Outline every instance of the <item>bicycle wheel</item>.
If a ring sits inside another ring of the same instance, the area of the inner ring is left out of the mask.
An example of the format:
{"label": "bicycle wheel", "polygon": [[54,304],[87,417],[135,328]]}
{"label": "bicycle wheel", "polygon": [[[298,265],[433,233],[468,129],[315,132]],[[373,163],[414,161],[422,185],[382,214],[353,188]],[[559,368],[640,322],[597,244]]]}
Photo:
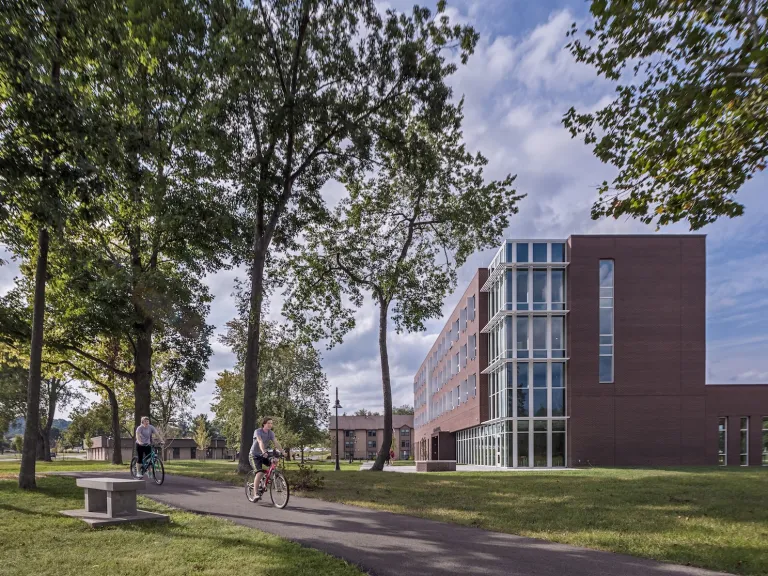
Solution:
{"label": "bicycle wheel", "polygon": [[133,457],[130,463],[130,471],[132,478],[137,479],[138,479],[138,459],[135,457]]}
{"label": "bicycle wheel", "polygon": [[256,472],[255,470],[250,470],[252,471],[248,472],[245,478],[245,493],[247,498],[251,503],[256,502],[257,489],[255,484]]}
{"label": "bicycle wheel", "polygon": [[162,485],[164,481],[164,467],[162,461],[157,458],[150,466],[152,475],[154,482],[158,485]]}
{"label": "bicycle wheel", "polygon": [[288,483],[284,475],[279,471],[274,471],[270,484],[270,495],[273,503],[277,508],[282,509],[286,507],[289,499],[289,488]]}

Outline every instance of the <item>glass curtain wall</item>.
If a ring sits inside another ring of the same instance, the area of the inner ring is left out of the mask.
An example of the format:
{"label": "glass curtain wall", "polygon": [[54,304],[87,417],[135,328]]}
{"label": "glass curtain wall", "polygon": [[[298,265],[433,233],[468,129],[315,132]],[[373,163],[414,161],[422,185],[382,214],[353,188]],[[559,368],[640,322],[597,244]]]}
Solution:
{"label": "glass curtain wall", "polygon": [[565,257],[565,247],[563,242],[508,242],[504,250],[500,251],[501,261],[493,264],[507,267],[489,288],[489,366],[488,379],[489,401],[489,420],[484,425],[457,432],[457,456],[459,463],[509,467],[562,467],[566,465],[566,408],[567,364],[566,337],[567,321]]}

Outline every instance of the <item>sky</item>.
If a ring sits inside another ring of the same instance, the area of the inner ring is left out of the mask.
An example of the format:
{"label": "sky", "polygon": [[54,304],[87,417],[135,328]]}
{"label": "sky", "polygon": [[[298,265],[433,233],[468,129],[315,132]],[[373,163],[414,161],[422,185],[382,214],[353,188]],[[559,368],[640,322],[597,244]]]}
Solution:
{"label": "sky", "polygon": [[[623,233],[653,234],[655,229],[633,220],[590,220],[590,211],[599,183],[614,176],[613,169],[594,158],[590,148],[570,137],[560,121],[571,105],[582,111],[597,109],[611,100],[615,87],[596,76],[592,69],[575,62],[565,47],[566,33],[573,22],[586,23],[588,3],[582,0],[495,0],[469,1],[449,0],[449,15],[461,23],[471,23],[481,36],[478,47],[466,66],[460,68],[451,81],[455,98],[465,97],[464,137],[470,149],[481,152],[490,160],[485,172],[489,179],[515,174],[517,193],[526,194],[506,233],[507,238],[566,238],[572,234]],[[745,216],[732,220],[721,220],[700,231],[707,234],[707,383],[768,383],[768,228],[765,224],[768,213],[768,175],[758,175],[737,196],[746,208]],[[357,326],[340,345],[329,351],[321,350],[332,394],[337,386],[344,411],[350,413],[358,409],[381,410],[383,405],[377,339],[376,308],[368,301],[357,313]],[[426,333],[389,335],[389,353],[394,405],[413,404],[412,379],[444,323],[442,319],[428,322]],[[232,294],[236,277],[245,277],[241,270],[226,270],[205,278],[215,297],[209,319],[220,335],[226,322],[237,314]],[[210,412],[216,374],[235,365],[234,355],[216,339],[205,380],[197,387],[195,412]],[[474,254],[460,270],[457,290],[445,300],[444,313],[450,314],[477,268],[489,265],[495,249]],[[16,268],[12,265],[0,268],[0,295],[11,287]],[[327,201],[334,203],[343,192],[338,184],[329,183],[323,191]],[[390,1],[379,6],[408,10],[414,1]],[[268,318],[279,319],[280,299],[273,298]],[[664,228],[662,233],[687,233],[687,226],[680,224]]]}

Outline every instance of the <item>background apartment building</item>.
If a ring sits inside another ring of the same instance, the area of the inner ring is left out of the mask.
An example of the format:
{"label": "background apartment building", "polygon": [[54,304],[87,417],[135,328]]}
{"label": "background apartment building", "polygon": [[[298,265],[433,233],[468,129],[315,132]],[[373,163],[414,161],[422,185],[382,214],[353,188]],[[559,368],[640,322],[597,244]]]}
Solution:
{"label": "background apartment building", "polygon": [[526,467],[672,465],[768,465],[768,385],[705,385],[706,344],[706,249],[704,236],[572,236],[566,240],[509,240],[501,247],[488,268],[478,270],[414,378],[416,459],[456,459],[461,463],[506,467]]}
{"label": "background apartment building", "polygon": [[[358,460],[369,459],[375,459],[383,442],[384,422],[384,416],[339,416],[338,428],[335,417],[330,417],[331,447],[331,457],[335,460],[336,450],[336,443],[334,434],[338,434],[338,443],[341,458],[347,460],[351,458]],[[395,459],[406,460],[412,457],[412,443],[414,428],[414,415],[393,415],[393,437],[395,445]]]}

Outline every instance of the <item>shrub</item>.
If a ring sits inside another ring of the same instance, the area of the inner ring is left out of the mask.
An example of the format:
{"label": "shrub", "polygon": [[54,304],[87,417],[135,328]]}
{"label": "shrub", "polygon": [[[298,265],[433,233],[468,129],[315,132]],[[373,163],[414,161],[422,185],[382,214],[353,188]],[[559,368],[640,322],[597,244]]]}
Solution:
{"label": "shrub", "polygon": [[299,491],[312,491],[324,488],[324,480],[319,471],[312,466],[307,464],[298,464],[296,469],[287,471],[288,478],[291,489]]}

